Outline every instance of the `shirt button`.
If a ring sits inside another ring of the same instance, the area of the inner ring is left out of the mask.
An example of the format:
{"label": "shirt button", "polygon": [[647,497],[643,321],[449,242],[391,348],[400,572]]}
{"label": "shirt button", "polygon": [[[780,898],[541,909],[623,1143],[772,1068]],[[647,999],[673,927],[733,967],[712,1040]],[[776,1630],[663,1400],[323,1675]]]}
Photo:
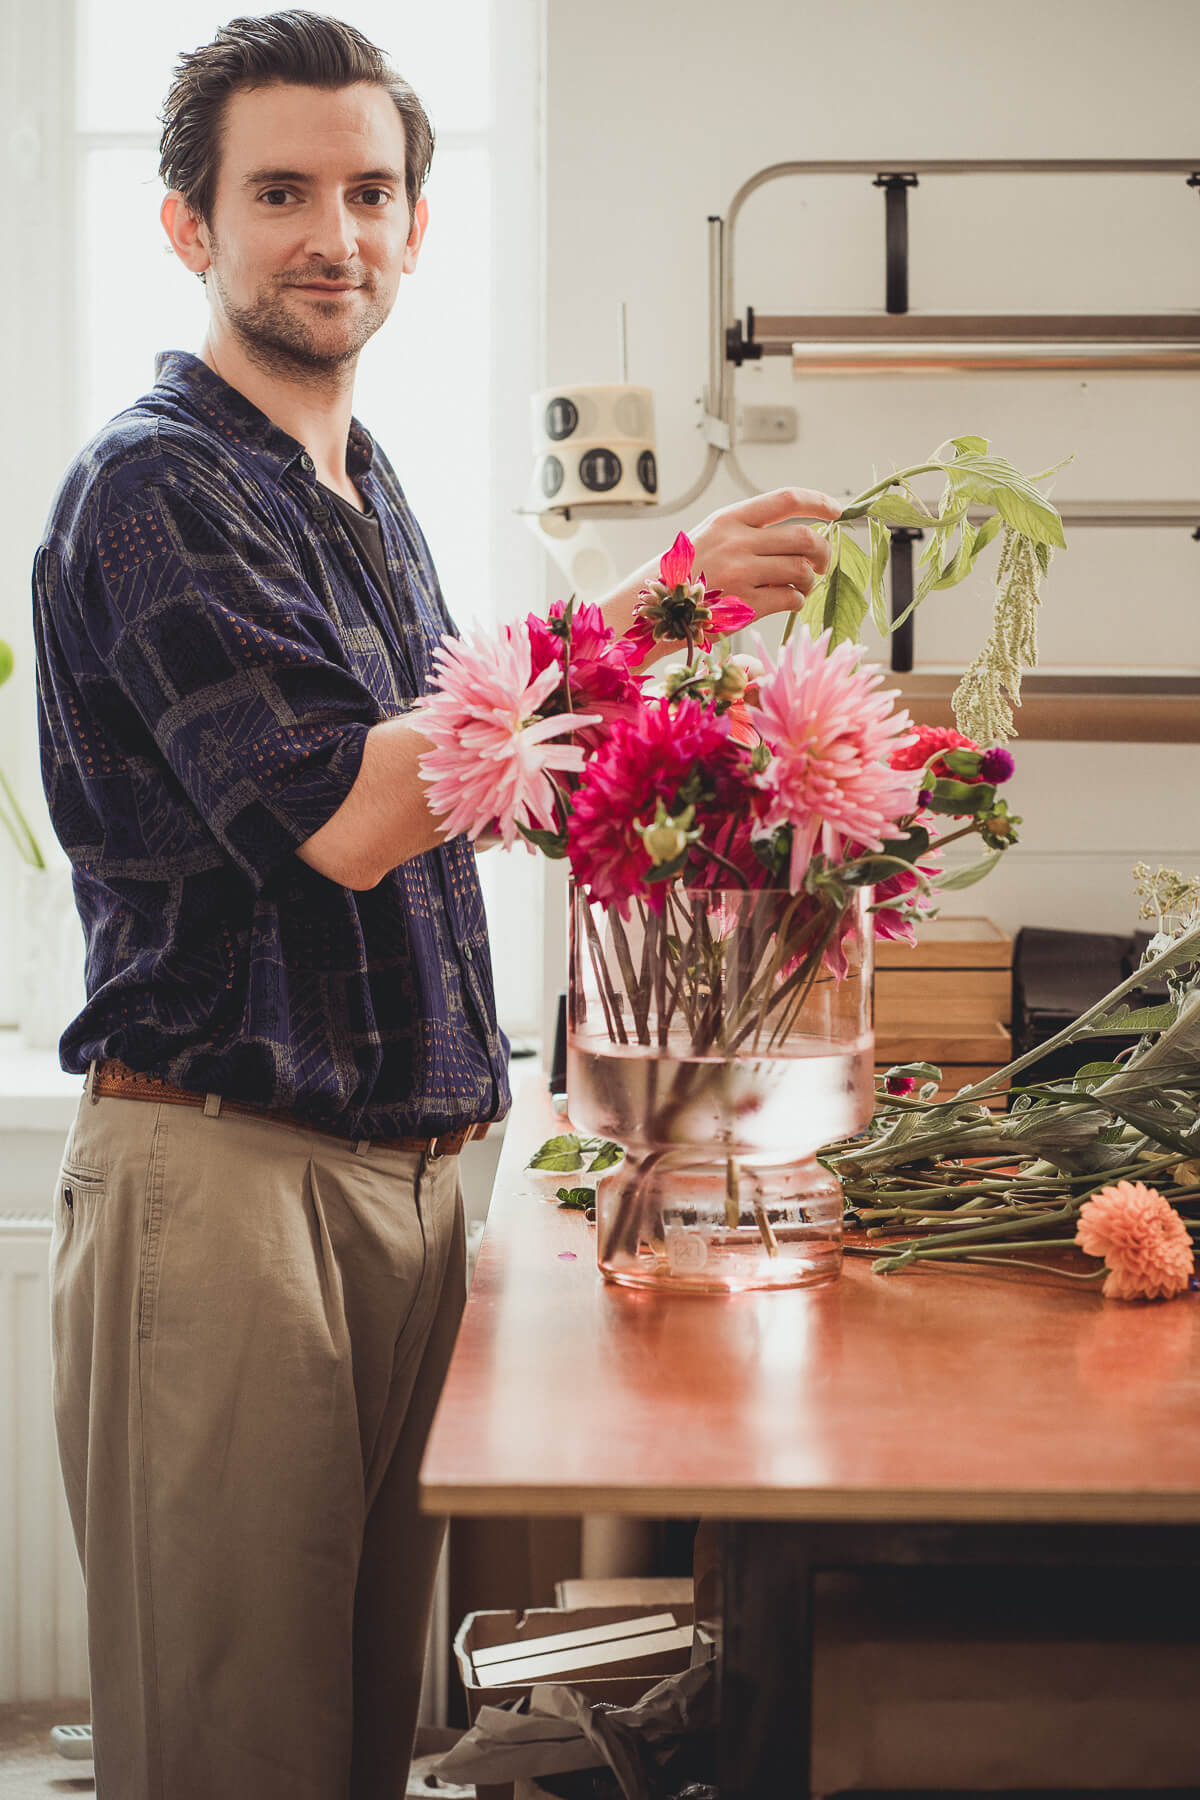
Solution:
{"label": "shirt button", "polygon": [[306,472],[311,473],[315,470],[315,465],[313,460],[309,454],[306,452],[301,455],[300,462],[301,466]]}
{"label": "shirt button", "polygon": [[463,953],[466,960],[469,962],[473,960],[473,952],[470,945],[465,945],[463,949]]}

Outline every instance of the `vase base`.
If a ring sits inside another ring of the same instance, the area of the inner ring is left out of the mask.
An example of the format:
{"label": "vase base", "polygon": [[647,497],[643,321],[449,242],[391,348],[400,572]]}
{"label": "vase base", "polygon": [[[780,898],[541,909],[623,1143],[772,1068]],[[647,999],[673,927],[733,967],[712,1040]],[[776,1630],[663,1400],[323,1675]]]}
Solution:
{"label": "vase base", "polygon": [[622,1164],[600,1178],[597,1196],[597,1257],[603,1277],[623,1285],[697,1294],[723,1294],[817,1286],[838,1278],[842,1257],[842,1195],[836,1178],[811,1158],[787,1162],[744,1156],[718,1158],[689,1148],[672,1148],[641,1155],[629,1150]]}
{"label": "vase base", "polygon": [[621,1267],[600,1267],[605,1280],[621,1286],[677,1294],[715,1295],[818,1287],[832,1283],[841,1274],[842,1252],[840,1240],[835,1243],[811,1246],[804,1255],[769,1258],[755,1253],[731,1252],[701,1272],[689,1273],[672,1267],[666,1256],[647,1254]]}

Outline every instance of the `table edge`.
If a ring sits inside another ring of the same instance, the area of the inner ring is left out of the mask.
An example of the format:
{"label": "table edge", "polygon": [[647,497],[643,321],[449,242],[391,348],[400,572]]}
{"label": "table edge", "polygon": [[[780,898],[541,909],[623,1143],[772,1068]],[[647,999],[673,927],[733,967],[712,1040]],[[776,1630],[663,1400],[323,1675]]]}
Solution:
{"label": "table edge", "polygon": [[857,1491],[852,1489],[793,1490],[633,1489],[456,1486],[430,1483],[421,1485],[420,1510],[441,1516],[531,1516],[564,1517],[604,1514],[644,1518],[697,1517],[854,1522],[936,1521],[940,1522],[1200,1524],[1200,1491],[1079,1493],[960,1490]]}

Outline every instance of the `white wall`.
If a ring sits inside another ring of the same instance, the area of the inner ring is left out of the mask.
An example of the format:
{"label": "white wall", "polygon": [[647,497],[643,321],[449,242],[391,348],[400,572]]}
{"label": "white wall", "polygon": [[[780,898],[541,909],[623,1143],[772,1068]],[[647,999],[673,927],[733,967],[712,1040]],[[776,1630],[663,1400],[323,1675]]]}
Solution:
{"label": "white wall", "polygon": [[[602,9],[549,0],[547,73],[547,381],[614,380],[617,303],[629,304],[630,378],[655,386],[663,492],[682,492],[702,462],[693,405],[707,372],[706,215],[726,212],[734,192],[761,166],[791,159],[879,159],[881,167],[903,167],[906,158],[1193,157],[1200,163],[1194,75],[1200,64],[1200,7],[1192,0],[1146,0],[1135,10],[1116,0],[960,0],[953,8],[914,0],[848,0],[822,7],[788,1],[610,0]],[[763,489],[798,481],[849,495],[893,463],[917,461],[947,435],[974,431],[1030,471],[1076,453],[1056,487],[1057,498],[1196,498],[1200,520],[1200,376],[1089,376],[793,381],[785,358],[741,373],[739,397],[786,400],[800,408],[796,445],[745,448],[745,467]],[[1179,310],[1200,303],[1200,195],[1180,178],[1125,178],[926,178],[910,200],[911,306],[933,310]],[[1021,744],[1012,804],[1027,820],[1024,845],[986,886],[964,893],[954,911],[987,911],[1001,923],[1132,929],[1135,911],[1127,871],[1137,857],[1196,868],[1200,860],[1200,747]],[[1184,533],[1081,531],[1054,568],[1045,603],[1044,665],[1200,670],[1200,547]],[[868,178],[776,182],[749,200],[738,228],[736,306],[768,311],[883,306],[883,200]],[[918,661],[962,665],[983,639],[989,602],[986,578],[976,594],[935,594],[918,621]],[[723,474],[689,515],[600,527],[621,566],[634,565],[737,491]]]}

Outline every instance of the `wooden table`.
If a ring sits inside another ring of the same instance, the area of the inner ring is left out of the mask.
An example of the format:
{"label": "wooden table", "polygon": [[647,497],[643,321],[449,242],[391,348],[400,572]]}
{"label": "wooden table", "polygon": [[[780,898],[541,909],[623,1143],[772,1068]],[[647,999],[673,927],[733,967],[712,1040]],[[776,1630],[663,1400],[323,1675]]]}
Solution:
{"label": "wooden table", "polygon": [[723,1800],[795,1790],[798,1697],[810,1689],[812,1580],[817,1568],[868,1562],[1013,1563],[1129,1560],[1177,1567],[1200,1559],[1200,1294],[1150,1306],[1103,1302],[1095,1289],[1032,1274],[932,1267],[881,1279],[866,1259],[847,1259],[842,1279],[823,1289],[724,1298],[665,1296],[606,1285],[596,1271],[594,1229],[553,1202],[558,1181],[524,1168],[534,1147],[562,1126],[532,1077],[511,1120],[466,1314],[422,1467],[423,1505],[445,1515],[613,1514],[720,1518],[725,1592],[720,1780]]}

